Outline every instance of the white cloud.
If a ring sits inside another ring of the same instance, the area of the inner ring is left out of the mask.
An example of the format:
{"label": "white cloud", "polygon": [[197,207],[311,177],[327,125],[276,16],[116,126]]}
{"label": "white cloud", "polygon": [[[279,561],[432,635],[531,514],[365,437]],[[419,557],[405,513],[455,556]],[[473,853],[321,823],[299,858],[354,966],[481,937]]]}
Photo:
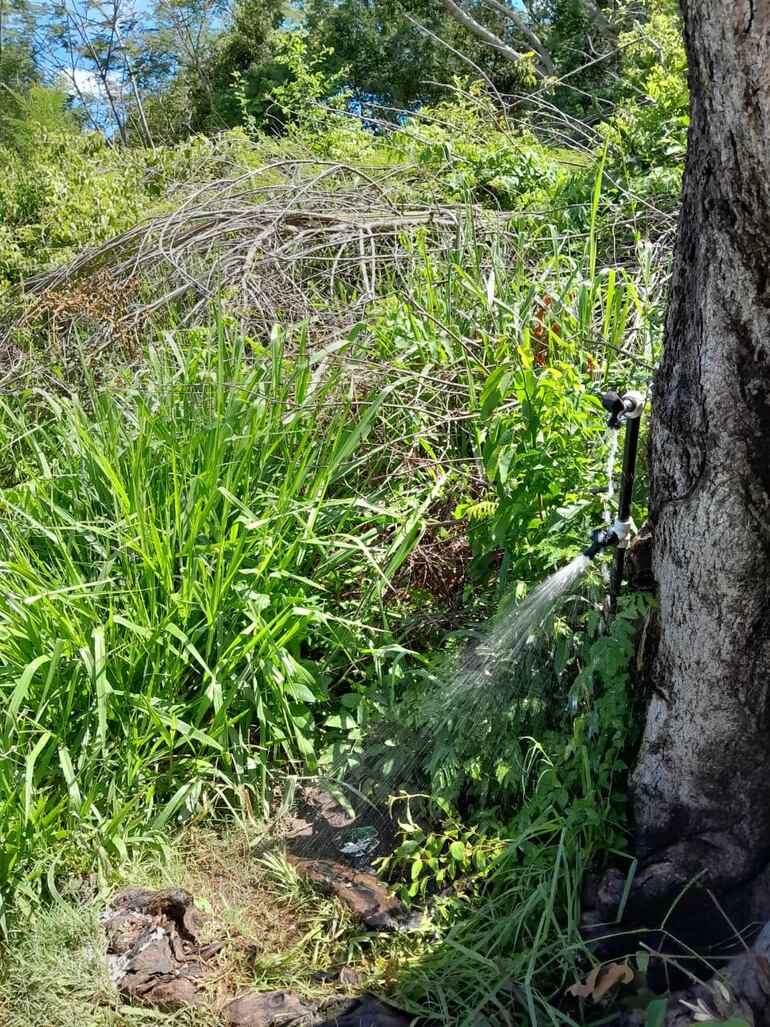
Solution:
{"label": "white cloud", "polygon": [[[103,102],[107,100],[107,90],[101,77],[96,71],[85,69],[76,68],[71,70],[62,70],[61,73],[65,88],[70,92],[88,101]],[[121,94],[121,83],[119,77],[113,73],[109,73],[107,77],[110,91],[115,98]]]}

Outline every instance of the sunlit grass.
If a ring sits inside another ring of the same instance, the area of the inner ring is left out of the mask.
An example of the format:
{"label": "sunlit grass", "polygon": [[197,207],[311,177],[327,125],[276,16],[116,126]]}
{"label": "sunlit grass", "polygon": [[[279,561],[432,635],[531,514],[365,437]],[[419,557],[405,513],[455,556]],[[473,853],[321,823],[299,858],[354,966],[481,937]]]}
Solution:
{"label": "sunlit grass", "polygon": [[[223,312],[196,329],[165,322],[146,343],[140,370],[86,368],[74,391],[33,389],[0,402],[0,691],[0,926],[13,937],[7,980],[19,982],[25,960],[39,960],[42,981],[10,1026],[25,1026],[44,1014],[62,1026],[103,955],[94,905],[54,907],[39,921],[39,901],[79,875],[95,872],[102,887],[114,881],[114,867],[146,865],[148,852],[173,853],[169,841],[181,824],[213,812],[244,823],[268,821],[286,775],[314,773],[330,747],[360,746],[372,716],[393,724],[435,683],[434,649],[457,648],[501,602],[576,554],[600,514],[606,442],[597,389],[617,382],[644,388],[657,343],[656,277],[645,250],[635,267],[601,269],[594,243],[579,247],[516,221],[499,245],[476,241],[471,220],[459,224],[455,251],[439,260],[414,240],[408,290],[382,276],[367,318],[338,339],[318,341],[306,324],[276,328],[270,339],[252,340]],[[349,961],[363,967],[373,985],[394,986],[411,1009],[444,1024],[471,1022],[497,1002],[539,1023],[585,951],[578,937],[579,886],[585,867],[602,849],[609,827],[556,815],[533,820],[521,848],[541,855],[522,866],[515,847],[506,850],[471,916],[439,918],[418,941],[364,939],[335,903],[312,896],[278,857],[255,873],[263,884],[234,883],[224,929],[245,935],[252,929],[238,892],[266,884],[273,911],[291,907],[297,934],[271,943],[242,979],[261,986],[315,988],[308,966]],[[447,537],[463,537],[464,572],[449,592],[430,593],[421,570]],[[451,797],[462,791],[468,753],[446,737],[435,779]],[[173,861],[149,879],[190,886],[205,908],[218,901],[194,863]],[[482,781],[487,821],[514,813],[521,801],[520,781]],[[82,915],[84,934],[57,971],[54,951]],[[126,1013],[101,1007],[93,1023],[123,1025]],[[595,795],[589,774],[569,801],[592,804]],[[497,763],[506,763],[504,718],[499,718]],[[213,839],[199,866],[217,860]],[[130,1014],[143,1027],[153,1014]]]}

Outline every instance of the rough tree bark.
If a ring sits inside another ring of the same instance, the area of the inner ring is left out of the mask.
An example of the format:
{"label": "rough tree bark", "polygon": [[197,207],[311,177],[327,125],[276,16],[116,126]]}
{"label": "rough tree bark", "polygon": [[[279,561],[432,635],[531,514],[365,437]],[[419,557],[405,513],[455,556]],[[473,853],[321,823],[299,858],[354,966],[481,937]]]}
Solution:
{"label": "rough tree bark", "polygon": [[660,597],[660,641],[653,669],[656,686],[632,783],[637,852],[641,860],[630,911],[636,922],[650,922],[696,877],[670,924],[703,947],[732,933],[711,895],[739,927],[770,918],[770,229],[770,0],[682,0],[691,93],[691,126],[662,365],[655,381],[650,450],[651,510],[655,534],[654,564]]}

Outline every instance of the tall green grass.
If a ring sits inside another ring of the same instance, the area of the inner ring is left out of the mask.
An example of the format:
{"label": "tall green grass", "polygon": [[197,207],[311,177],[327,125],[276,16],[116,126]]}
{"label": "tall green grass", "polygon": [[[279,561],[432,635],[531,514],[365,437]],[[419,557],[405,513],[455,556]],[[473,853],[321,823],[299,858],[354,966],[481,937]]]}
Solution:
{"label": "tall green grass", "polygon": [[416,239],[410,289],[382,296],[348,335],[319,347],[302,326],[276,331],[265,345],[245,337],[224,318],[196,330],[171,327],[148,342],[142,370],[136,375],[100,367],[73,395],[36,389],[0,403],[0,691],[0,927],[10,901],[34,901],[43,878],[55,889],[58,874],[108,866],[133,846],[159,841],[183,818],[220,803],[250,815],[266,816],[279,774],[313,771],[328,736],[359,738],[363,729],[362,695],[397,700],[406,684],[421,689],[420,667],[431,653],[411,651],[436,633],[413,630],[441,610],[441,600],[422,591],[410,594],[410,570],[429,527],[438,545],[450,524],[469,535],[475,564],[456,606],[469,621],[494,608],[500,590],[534,578],[579,546],[601,506],[588,489],[603,483],[602,417],[592,390],[621,376],[630,384],[644,372],[615,349],[632,329],[652,347],[648,271],[595,270],[544,229],[528,233],[523,224],[501,242],[478,242],[470,220],[460,225],[454,250],[439,261]]}
{"label": "tall green grass", "polygon": [[277,332],[270,353],[260,353],[221,327],[210,332],[177,336],[150,352],[147,370],[136,383],[64,399],[45,392],[1,407],[6,442],[17,455],[13,484],[0,495],[0,554],[4,587],[0,600],[0,755],[0,893],[29,890],[28,861],[62,845],[69,858],[81,848],[86,865],[95,853],[103,867],[132,840],[168,829],[175,817],[216,796],[265,814],[270,796],[269,767],[312,768],[315,756],[314,705],[328,700],[330,685],[345,677],[356,650],[371,648],[384,626],[374,603],[368,623],[343,615],[343,595],[377,591],[400,546],[409,497],[394,514],[377,502],[381,491],[360,454],[397,379],[366,403],[357,399],[338,355],[286,355]]}

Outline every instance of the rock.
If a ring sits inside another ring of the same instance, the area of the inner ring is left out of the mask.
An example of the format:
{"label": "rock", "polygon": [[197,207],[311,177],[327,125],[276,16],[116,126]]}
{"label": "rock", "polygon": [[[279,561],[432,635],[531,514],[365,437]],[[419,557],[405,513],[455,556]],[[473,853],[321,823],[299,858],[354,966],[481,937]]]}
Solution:
{"label": "rock", "polygon": [[151,978],[175,972],[177,962],[172,951],[171,941],[166,931],[162,928],[155,928],[142,935],[139,942],[130,953],[130,961],[126,976],[137,978]]}
{"label": "rock", "polygon": [[360,972],[344,966],[342,969],[336,972],[332,971],[318,971],[314,973],[312,978],[314,982],[321,983],[338,983],[344,986],[348,987],[357,985],[361,983],[363,976]]}
{"label": "rock", "polygon": [[140,888],[129,888],[117,896],[111,905],[114,910],[126,910],[153,917],[164,918],[172,922],[181,938],[197,942],[196,912],[193,895],[184,889],[168,889],[157,891]]}
{"label": "rock", "polygon": [[311,1027],[318,1022],[314,1005],[306,1002],[299,996],[291,992],[275,991],[263,993],[247,993],[238,997],[224,1007],[223,1012],[233,1027]]}
{"label": "rock", "polygon": [[[107,936],[111,975],[122,997],[171,1013],[187,1008],[206,1006],[219,1010],[232,1027],[407,1027],[409,1019],[373,998],[336,997],[317,1004],[289,991],[249,992],[223,999],[214,986],[221,973],[210,961],[226,946],[220,939],[201,946],[198,941],[194,901],[191,893],[178,889],[156,892],[133,887],[118,895],[102,919]],[[299,872],[313,880],[325,893],[337,895],[369,925],[391,930],[400,907],[375,877],[334,862],[292,859]],[[360,984],[361,976],[347,967],[330,977],[346,987]]]}
{"label": "rock", "polygon": [[400,903],[389,895],[385,887],[374,875],[365,873],[331,860],[313,860],[289,855],[289,861],[301,875],[311,880],[324,894],[335,895],[358,916],[364,925],[374,930],[397,930],[397,918],[402,911]]}
{"label": "rock", "polygon": [[344,967],[340,970],[338,979],[341,984],[348,986],[352,986],[360,984],[362,979],[362,974],[348,967]]}
{"label": "rock", "polygon": [[219,939],[204,946],[199,949],[198,956],[201,961],[208,961],[221,952],[227,947],[227,943],[223,940]]}
{"label": "rock", "polygon": [[752,950],[759,955],[764,956],[766,960],[770,961],[770,923],[765,923],[754,940],[752,946]]}
{"label": "rock", "polygon": [[596,908],[605,922],[610,922],[614,919],[621,902],[626,887],[627,875],[616,867],[610,867],[605,873],[598,886]]}
{"label": "rock", "polygon": [[233,1027],[409,1027],[410,1018],[368,995],[362,998],[334,997],[318,1003],[311,1003],[290,992],[277,991],[266,993],[246,993],[227,1005],[223,1011]]}
{"label": "rock", "polygon": [[121,995],[170,1012],[193,1006],[202,1006],[209,1001],[204,981],[215,976],[218,971],[208,961],[225,946],[220,941],[201,948],[198,944],[193,896],[188,892],[178,889],[154,892],[147,889],[131,888],[118,895],[104,915],[103,922],[107,936],[111,975]]}
{"label": "rock", "polygon": [[206,996],[191,979],[182,977],[178,978],[164,979],[154,984],[150,993],[153,1006],[162,1011],[172,1013],[189,1007],[200,1007],[208,1003]]}
{"label": "rock", "polygon": [[307,789],[303,795],[301,813],[287,822],[285,826],[285,838],[290,848],[304,848],[303,843],[313,839],[317,843],[320,836],[328,843],[340,832],[354,825],[356,821],[355,816],[351,816],[330,793],[317,789]]}

